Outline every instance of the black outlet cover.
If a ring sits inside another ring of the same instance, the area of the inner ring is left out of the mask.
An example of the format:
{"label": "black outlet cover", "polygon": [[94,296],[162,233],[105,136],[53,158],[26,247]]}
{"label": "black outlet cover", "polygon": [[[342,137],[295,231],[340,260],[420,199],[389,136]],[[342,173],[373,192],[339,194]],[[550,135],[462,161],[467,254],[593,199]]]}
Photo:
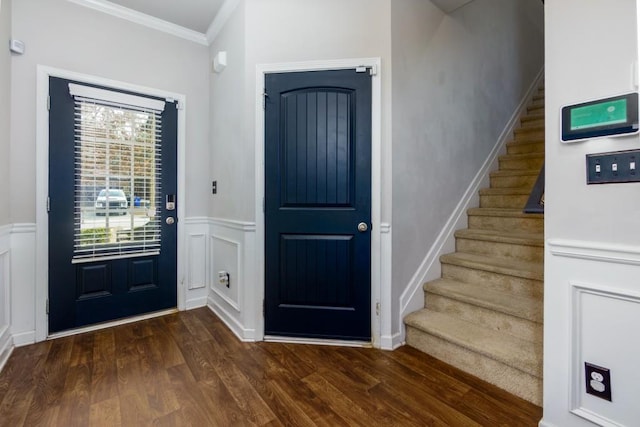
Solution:
{"label": "black outlet cover", "polygon": [[586,362],[585,363],[585,369],[586,391],[587,393],[608,401],[612,401],[611,386],[611,378],[609,369]]}

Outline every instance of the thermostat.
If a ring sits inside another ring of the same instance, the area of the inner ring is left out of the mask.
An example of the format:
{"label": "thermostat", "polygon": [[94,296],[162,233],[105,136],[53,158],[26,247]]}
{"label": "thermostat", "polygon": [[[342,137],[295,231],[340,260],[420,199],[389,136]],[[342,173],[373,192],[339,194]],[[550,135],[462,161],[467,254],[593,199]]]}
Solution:
{"label": "thermostat", "polygon": [[614,137],[638,133],[639,129],[638,110],[638,93],[634,92],[627,94],[566,106],[561,109],[561,140],[566,143],[601,137]]}
{"label": "thermostat", "polygon": [[11,39],[10,42],[10,51],[17,54],[23,54],[25,49],[25,45],[22,41],[15,39]]}

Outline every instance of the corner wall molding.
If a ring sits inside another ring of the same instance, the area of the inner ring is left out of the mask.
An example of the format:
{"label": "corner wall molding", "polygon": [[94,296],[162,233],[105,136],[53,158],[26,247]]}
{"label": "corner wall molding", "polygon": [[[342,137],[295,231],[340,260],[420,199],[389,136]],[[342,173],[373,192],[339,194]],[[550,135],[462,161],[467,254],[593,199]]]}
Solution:
{"label": "corner wall molding", "polygon": [[256,228],[256,222],[248,222],[233,220],[224,219],[216,218],[210,218],[208,222],[212,225],[222,226],[224,227],[242,231],[247,232],[255,232]]}
{"label": "corner wall molding", "polygon": [[205,34],[192,30],[170,22],[139,12],[113,3],[105,0],[66,0],[72,3],[85,7],[150,28],[205,46],[209,45]]}
{"label": "corner wall molding", "polygon": [[214,19],[208,28],[205,37],[208,43],[211,44],[219,34],[239,4],[241,0],[225,0],[225,1],[219,10]]}
{"label": "corner wall molding", "polygon": [[20,223],[16,224],[13,224],[12,228],[11,229],[11,234],[22,234],[35,233],[36,231],[36,224],[34,223]]}
{"label": "corner wall molding", "polygon": [[555,256],[604,262],[631,265],[640,265],[640,246],[633,246],[610,244],[586,241],[555,239],[549,239],[547,243],[550,253]]}
{"label": "corner wall molding", "polygon": [[8,224],[6,225],[0,226],[0,239],[6,237],[8,237],[11,233],[13,226],[12,224]]}

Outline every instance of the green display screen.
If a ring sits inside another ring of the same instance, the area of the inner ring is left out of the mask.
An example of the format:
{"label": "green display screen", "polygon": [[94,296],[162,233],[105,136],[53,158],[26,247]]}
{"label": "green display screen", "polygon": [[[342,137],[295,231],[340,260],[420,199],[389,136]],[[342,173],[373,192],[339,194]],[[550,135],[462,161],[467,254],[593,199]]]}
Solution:
{"label": "green display screen", "polygon": [[571,131],[623,123],[627,122],[627,99],[625,98],[588,105],[571,109],[570,114],[570,129]]}

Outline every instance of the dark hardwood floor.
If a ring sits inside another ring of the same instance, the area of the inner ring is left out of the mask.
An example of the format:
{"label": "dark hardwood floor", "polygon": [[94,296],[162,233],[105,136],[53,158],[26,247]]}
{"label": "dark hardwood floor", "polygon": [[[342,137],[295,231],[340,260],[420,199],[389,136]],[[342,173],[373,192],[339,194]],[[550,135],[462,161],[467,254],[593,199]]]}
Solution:
{"label": "dark hardwood floor", "polygon": [[63,338],[15,349],[0,376],[0,426],[243,426],[247,425],[332,426],[355,425],[434,426],[535,426],[542,415],[541,409],[407,346],[391,352],[368,349],[268,343],[241,343],[207,307],[94,332]]}

